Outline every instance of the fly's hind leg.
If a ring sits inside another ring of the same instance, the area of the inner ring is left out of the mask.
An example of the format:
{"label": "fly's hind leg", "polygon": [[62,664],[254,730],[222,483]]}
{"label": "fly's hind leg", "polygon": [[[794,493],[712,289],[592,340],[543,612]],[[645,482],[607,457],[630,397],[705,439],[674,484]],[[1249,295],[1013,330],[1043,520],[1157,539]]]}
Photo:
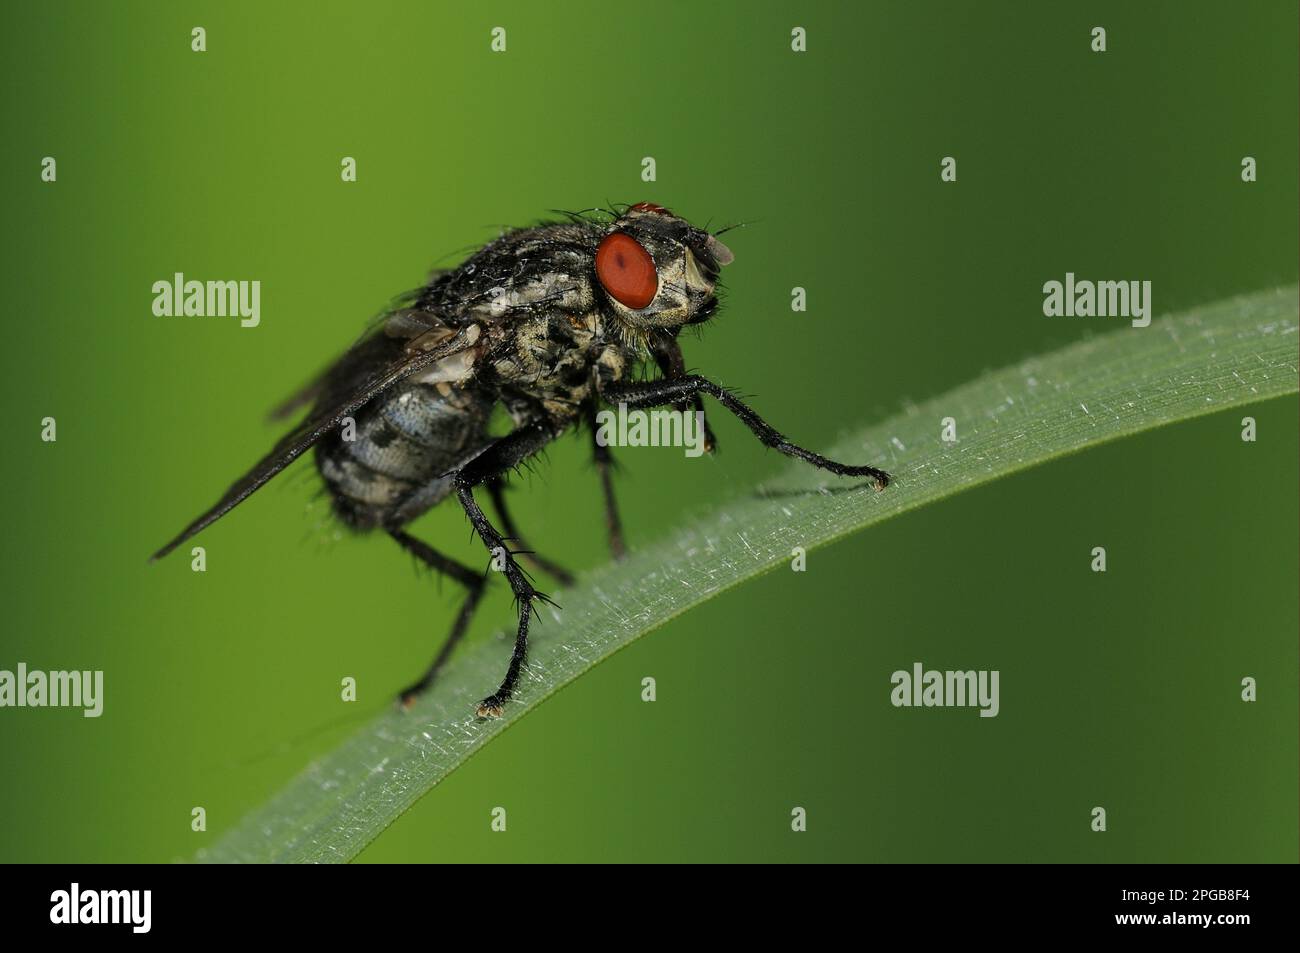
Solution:
{"label": "fly's hind leg", "polygon": [[491,554],[504,556],[504,573],[515,597],[518,609],[518,623],[514,647],[505,676],[497,690],[479,703],[478,712],[479,717],[498,717],[514,691],[526,657],[529,627],[535,600],[551,601],[535,588],[510,551],[503,536],[488,520],[473,496],[473,487],[502,475],[515,467],[555,438],[557,431],[543,422],[524,425],[494,443],[486,450],[452,475],[456,494],[476,533]]}
{"label": "fly's hind leg", "polygon": [[450,577],[465,587],[467,593],[447,638],[439,652],[422,678],[399,693],[399,704],[405,709],[409,709],[419,695],[429,688],[467,630],[476,607],[481,598],[486,582],[485,577],[456,561],[439,553],[425,543],[400,530],[389,530],[389,535],[404,549],[434,571]]}
{"label": "fly's hind leg", "polygon": [[550,575],[566,586],[571,586],[575,580],[573,574],[556,563],[539,555],[530,549],[518,531],[507,508],[505,497],[506,483],[502,477],[497,476],[487,480],[487,488],[507,539],[516,543],[522,548],[515,552],[535,567]]}

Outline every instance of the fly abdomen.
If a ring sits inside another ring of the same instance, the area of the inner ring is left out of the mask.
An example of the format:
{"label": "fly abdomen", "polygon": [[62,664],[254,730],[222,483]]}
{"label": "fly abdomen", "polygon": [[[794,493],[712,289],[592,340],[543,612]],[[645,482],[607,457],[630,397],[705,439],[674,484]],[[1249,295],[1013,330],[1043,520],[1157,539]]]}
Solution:
{"label": "fly abdomen", "polygon": [[[415,383],[397,390],[367,406],[356,416],[351,440],[346,426],[318,445],[317,466],[333,496],[335,512],[352,527],[364,529],[406,521],[446,496],[450,486],[438,479],[483,443],[492,401],[472,390]],[[413,513],[410,501],[418,500],[418,508]]]}
{"label": "fly abdomen", "polygon": [[474,391],[443,385],[418,384],[403,390],[384,404],[383,418],[410,443],[425,447],[463,447],[466,441],[479,435],[492,402]]}

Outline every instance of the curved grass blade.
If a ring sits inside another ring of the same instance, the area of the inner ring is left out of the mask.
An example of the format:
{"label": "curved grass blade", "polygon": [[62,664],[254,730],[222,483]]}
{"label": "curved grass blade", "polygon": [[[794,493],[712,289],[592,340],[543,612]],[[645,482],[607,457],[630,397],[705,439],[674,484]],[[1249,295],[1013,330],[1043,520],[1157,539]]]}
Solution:
{"label": "curved grass blade", "polygon": [[[495,684],[506,649],[503,641],[490,640],[469,648],[446,669],[434,691],[410,712],[381,715],[316,763],[199,857],[211,861],[347,861],[465,760],[555,692],[619,649],[690,608],[787,560],[792,547],[822,545],[899,514],[1058,457],[1158,426],[1298,391],[1298,294],[1295,286],[1224,301],[1155,321],[1146,329],[1123,328],[984,376],[842,441],[831,456],[883,465],[897,480],[886,492],[834,481],[812,468],[794,466],[756,492],[735,499],[624,561],[588,574],[563,597],[564,612],[535,627],[528,674],[502,719],[482,722],[472,716],[484,685]],[[941,443],[939,420],[950,415],[960,422],[960,442]]]}

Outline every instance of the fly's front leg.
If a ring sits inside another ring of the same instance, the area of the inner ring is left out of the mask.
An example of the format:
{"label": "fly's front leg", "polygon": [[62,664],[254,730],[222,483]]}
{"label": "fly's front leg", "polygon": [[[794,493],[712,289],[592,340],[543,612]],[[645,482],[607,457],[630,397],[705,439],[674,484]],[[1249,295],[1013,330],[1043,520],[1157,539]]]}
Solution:
{"label": "fly's front leg", "polygon": [[834,461],[792,443],[750,408],[721,386],[697,375],[689,375],[681,378],[644,382],[623,382],[607,385],[602,395],[607,401],[624,403],[630,408],[644,408],[682,402],[706,393],[716,399],[750,429],[763,444],[789,456],[808,462],[814,466],[842,476],[865,476],[874,479],[878,491],[889,485],[890,477],[885,471],[869,466],[852,466]]}
{"label": "fly's front leg", "polygon": [[[658,336],[651,341],[651,349],[661,372],[667,380],[679,380],[687,377],[684,358],[679,342],[675,337]],[[691,403],[695,411],[701,415],[704,435],[704,450],[709,453],[716,452],[717,442],[706,417],[702,396],[696,392],[692,398]],[[675,409],[684,413],[687,409],[686,402],[679,402]]]}
{"label": "fly's front leg", "polygon": [[529,626],[535,600],[550,601],[544,594],[535,589],[507,546],[504,538],[484,515],[473,494],[473,487],[501,475],[514,468],[555,438],[556,431],[544,423],[526,424],[497,442],[452,475],[457,496],[475,531],[491,554],[504,560],[504,573],[517,602],[519,615],[515,643],[505,677],[496,692],[481,701],[478,707],[478,717],[498,717],[514,691],[526,657]]}

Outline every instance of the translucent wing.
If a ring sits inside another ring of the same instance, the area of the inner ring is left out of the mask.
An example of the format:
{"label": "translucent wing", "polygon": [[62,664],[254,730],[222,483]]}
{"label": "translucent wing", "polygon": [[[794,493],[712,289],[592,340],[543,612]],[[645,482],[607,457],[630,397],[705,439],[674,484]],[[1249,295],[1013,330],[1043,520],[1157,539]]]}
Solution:
{"label": "translucent wing", "polygon": [[430,311],[411,307],[431,287],[436,287],[452,271],[445,269],[436,269],[430,272],[428,285],[407,292],[395,298],[391,306],[372,320],[352,350],[326,367],[268,413],[268,419],[273,422],[288,419],[305,406],[316,403],[325,391],[341,365],[363,347],[382,324],[386,336],[413,338],[443,325],[439,316]]}
{"label": "translucent wing", "polygon": [[[456,331],[430,320],[428,315],[412,317],[410,313],[398,312],[391,316],[383,334],[371,335],[349,352],[313,385],[309,399],[319,394],[324,395],[316,411],[277,443],[273,449],[228,489],[219,501],[195,519],[151,557],[151,561],[159,559],[233,509],[368,402],[396,382],[473,348],[480,336],[480,328],[473,324]],[[374,364],[375,344],[389,356]],[[389,327],[400,327],[400,333],[389,333]],[[423,321],[424,333],[414,333]]]}

